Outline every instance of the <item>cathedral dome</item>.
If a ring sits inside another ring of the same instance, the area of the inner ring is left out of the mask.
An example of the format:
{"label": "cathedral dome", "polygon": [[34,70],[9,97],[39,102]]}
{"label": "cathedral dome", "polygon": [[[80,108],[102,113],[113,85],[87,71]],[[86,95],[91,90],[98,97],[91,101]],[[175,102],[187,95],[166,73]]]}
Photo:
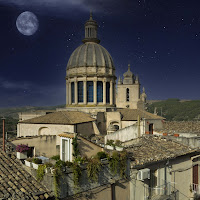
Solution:
{"label": "cathedral dome", "polygon": [[[108,74],[113,75],[115,69],[111,55],[109,53],[105,48],[98,44],[93,42],[85,42],[87,43],[81,45],[77,48],[75,49],[70,58],[67,65],[67,70],[75,68],[72,72],[81,73],[92,74],[94,73],[98,75]],[[94,68],[92,70],[91,68],[87,71],[85,67],[90,67]],[[76,70],[76,68],[84,68],[81,70]]]}
{"label": "cathedral dome", "polygon": [[100,45],[100,41],[97,37],[97,30],[98,26],[96,21],[92,19],[92,15],[91,13],[90,18],[90,19],[86,21],[85,26],[85,38],[81,41],[84,43],[74,50],[74,51],[71,55],[67,65],[67,78],[78,77],[84,77],[82,76],[89,77],[93,76],[100,77],[112,77],[116,80],[115,73],[115,69],[113,61],[111,56],[107,50],[102,46]]}
{"label": "cathedral dome", "polygon": [[115,84],[116,78],[115,73],[115,69],[112,58],[108,51],[104,47],[100,45],[100,41],[97,37],[97,30],[98,26],[96,21],[92,19],[92,14],[90,14],[90,19],[86,21],[85,26],[85,38],[81,41],[84,43],[74,50],[70,57],[67,65],[66,74],[66,102],[68,106],[77,106],[82,105],[95,106],[99,105],[110,106],[115,106]]}

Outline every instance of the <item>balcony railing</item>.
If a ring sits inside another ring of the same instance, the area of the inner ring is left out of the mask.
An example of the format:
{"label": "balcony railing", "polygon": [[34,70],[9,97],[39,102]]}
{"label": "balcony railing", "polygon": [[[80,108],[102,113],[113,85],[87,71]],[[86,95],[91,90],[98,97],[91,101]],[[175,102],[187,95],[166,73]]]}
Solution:
{"label": "balcony railing", "polygon": [[195,183],[191,184],[191,188],[192,192],[196,194],[200,194],[200,185],[198,184],[193,184]]}
{"label": "balcony railing", "polygon": [[144,198],[153,200],[158,198],[158,197],[162,198],[161,197],[165,198],[168,197],[168,199],[176,199],[177,196],[178,198],[178,190],[173,187],[170,183],[167,183],[159,186],[153,187],[148,187],[146,191],[146,197]]}

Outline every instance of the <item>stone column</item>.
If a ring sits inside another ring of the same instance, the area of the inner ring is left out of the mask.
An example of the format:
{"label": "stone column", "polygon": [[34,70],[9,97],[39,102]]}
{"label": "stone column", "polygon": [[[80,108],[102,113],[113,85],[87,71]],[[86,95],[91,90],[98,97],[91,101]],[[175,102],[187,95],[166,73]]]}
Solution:
{"label": "stone column", "polygon": [[78,83],[76,79],[74,83],[75,85],[75,92],[74,90],[75,98],[75,104],[78,104]]}
{"label": "stone column", "polygon": [[66,83],[66,107],[69,103],[69,84],[67,80]]}
{"label": "stone column", "polygon": [[94,102],[95,106],[97,103],[97,80],[94,80],[93,83],[93,97],[94,99],[93,98]]}
{"label": "stone column", "polygon": [[83,83],[84,85],[83,84],[84,89],[84,104],[87,104],[87,81],[85,79]]}
{"label": "stone column", "polygon": [[103,105],[107,104],[106,103],[106,80],[104,78],[103,83]]}
{"label": "stone column", "polygon": [[72,104],[71,99],[72,101],[71,96],[71,84],[70,80],[68,84],[69,86],[69,93],[68,91],[69,95],[69,98],[68,96],[69,101],[69,105],[71,105]]}
{"label": "stone column", "polygon": [[113,81],[111,79],[110,84],[110,105],[113,105]]}

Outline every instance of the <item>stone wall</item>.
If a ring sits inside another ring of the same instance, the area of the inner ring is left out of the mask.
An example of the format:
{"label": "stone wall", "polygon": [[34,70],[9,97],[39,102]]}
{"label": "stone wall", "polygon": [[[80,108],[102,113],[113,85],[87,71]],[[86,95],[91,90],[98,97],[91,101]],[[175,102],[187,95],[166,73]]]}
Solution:
{"label": "stone wall", "polygon": [[[18,123],[17,128],[17,137],[35,136],[46,134],[47,135],[56,135],[60,134],[64,132],[68,132],[73,133],[74,131],[74,125],[66,125],[48,124],[32,124]],[[44,130],[46,131],[43,131]]]}
{"label": "stone wall", "polygon": [[111,134],[105,136],[105,142],[106,144],[107,140],[120,140],[122,142],[128,141],[138,137],[138,126],[136,125],[131,125],[131,126],[121,129]]}
{"label": "stone wall", "polygon": [[12,140],[12,144],[14,144],[16,146],[20,144],[25,144],[29,146],[30,147],[34,147],[34,156],[40,156],[51,157],[55,155],[59,155],[60,154],[58,146],[56,146],[56,141],[57,137],[54,135],[50,135],[46,136],[40,136],[36,137],[24,138],[17,139],[13,141]]}
{"label": "stone wall", "polygon": [[[107,164],[103,164],[103,165],[99,174],[97,182],[90,181],[87,176],[87,172],[86,168],[82,167],[82,173],[80,181],[78,187],[74,185],[73,178],[73,174],[71,169],[70,168],[66,168],[66,172],[65,170],[60,178],[60,198],[65,199],[77,199],[77,196],[73,198],[73,197],[69,198],[69,197],[74,195],[74,194],[78,193],[78,200],[79,199],[84,200],[88,199],[88,195],[89,196],[93,197],[91,199],[101,200],[104,199],[108,200],[112,200],[111,193],[111,187],[112,187],[115,198],[115,200],[122,200],[120,199],[126,200],[130,199],[129,197],[130,193],[129,186],[129,182],[126,180],[122,179],[118,175],[114,175],[111,173]],[[49,173],[47,173],[43,178],[43,179],[41,183],[45,185],[50,191],[54,191],[54,179],[53,174]],[[36,177],[36,170],[33,170],[35,169],[24,166],[25,169],[31,174]],[[84,194],[79,194],[79,193],[83,193]]]}

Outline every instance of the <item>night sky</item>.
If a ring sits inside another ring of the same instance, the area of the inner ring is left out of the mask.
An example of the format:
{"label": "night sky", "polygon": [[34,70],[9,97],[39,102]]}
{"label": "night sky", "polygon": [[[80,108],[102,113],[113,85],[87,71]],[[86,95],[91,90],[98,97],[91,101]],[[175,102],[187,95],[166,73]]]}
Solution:
{"label": "night sky", "polygon": [[[196,0],[84,0],[0,0],[0,82],[0,107],[29,106],[44,106],[65,104],[65,79],[67,62],[73,50],[83,43],[81,41],[84,37],[84,22],[89,19],[89,11],[93,10],[93,17],[99,24],[98,37],[101,41],[101,45],[107,49],[113,58],[116,70],[116,76],[121,76],[127,69],[128,62],[131,64],[131,71],[136,75],[138,73],[142,88],[145,87],[148,99],[166,99],[170,98],[189,99],[200,99],[200,94],[199,90],[200,80],[200,1]],[[35,34],[30,36],[26,36],[22,34],[17,30],[16,23],[17,18],[23,11],[28,11],[32,12],[37,16],[39,23],[39,28]]]}

